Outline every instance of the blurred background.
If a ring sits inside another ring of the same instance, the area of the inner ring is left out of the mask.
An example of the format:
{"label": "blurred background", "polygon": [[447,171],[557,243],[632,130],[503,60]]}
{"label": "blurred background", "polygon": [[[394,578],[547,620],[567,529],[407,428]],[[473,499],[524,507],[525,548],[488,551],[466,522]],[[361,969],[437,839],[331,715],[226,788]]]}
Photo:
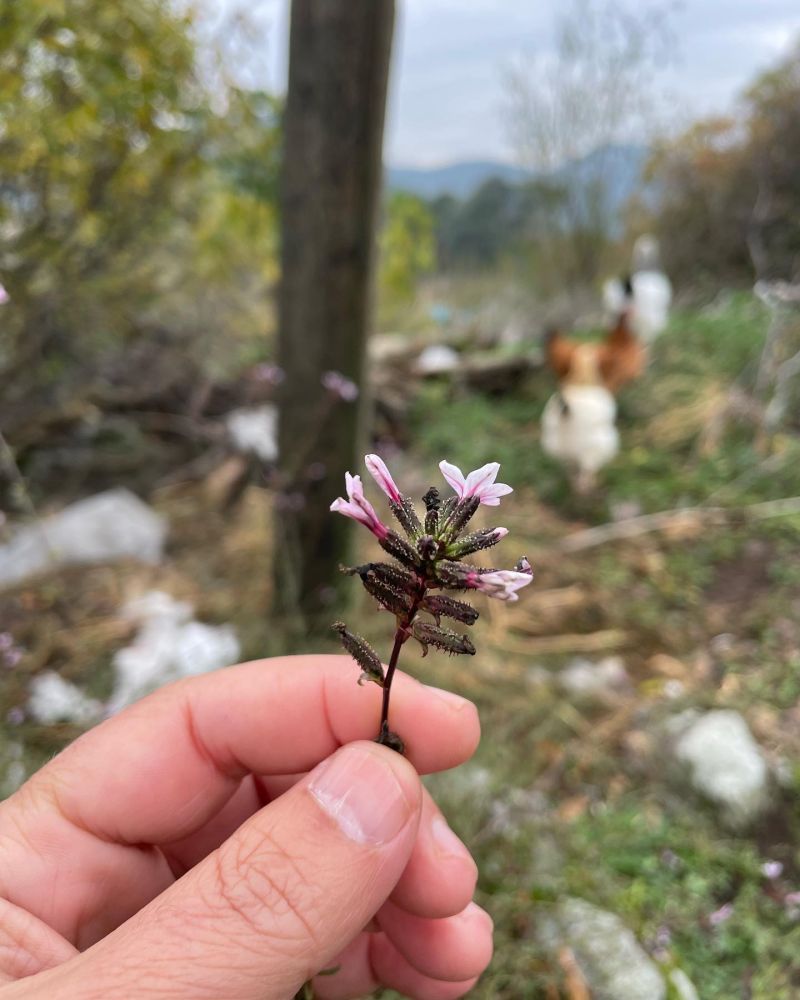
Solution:
{"label": "blurred background", "polygon": [[496,559],[509,567],[524,551],[537,574],[517,605],[482,605],[474,659],[405,655],[405,670],[475,699],[482,712],[484,742],[471,764],[430,781],[452,825],[478,856],[481,900],[497,922],[497,954],[475,997],[556,1000],[787,1000],[800,990],[800,14],[791,0],[689,0],[676,4],[422,0],[197,0],[0,0],[0,794],[9,795],[27,775],[88,726],[166,681],[244,659],[288,651],[335,650],[329,624],[346,605],[348,620],[387,657],[390,628],[338,564],[372,557],[373,548],[327,509],[368,450],[382,454],[405,493],[421,498],[443,458],[468,470],[494,460],[513,489],[497,517],[511,532]]}

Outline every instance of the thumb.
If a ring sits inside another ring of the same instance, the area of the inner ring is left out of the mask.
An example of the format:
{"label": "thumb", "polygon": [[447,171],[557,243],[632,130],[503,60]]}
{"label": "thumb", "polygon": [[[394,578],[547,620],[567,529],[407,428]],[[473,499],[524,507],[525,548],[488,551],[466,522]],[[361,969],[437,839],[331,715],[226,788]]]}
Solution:
{"label": "thumb", "polygon": [[388,897],[406,866],[416,835],[421,806],[421,786],[415,770],[401,755],[375,744],[359,743],[344,747],[286,793],[249,819],[228,841],[120,928],[61,969],[62,976],[48,996],[78,996],[89,981],[95,994],[107,1000],[128,1000],[132,996],[227,1000],[284,1000],[293,996],[304,982],[325,967],[356,937]]}

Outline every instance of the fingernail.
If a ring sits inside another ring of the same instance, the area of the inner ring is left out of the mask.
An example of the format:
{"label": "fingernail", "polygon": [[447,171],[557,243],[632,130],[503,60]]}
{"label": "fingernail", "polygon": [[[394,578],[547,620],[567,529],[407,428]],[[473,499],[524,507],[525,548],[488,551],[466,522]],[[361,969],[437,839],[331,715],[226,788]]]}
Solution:
{"label": "fingernail", "polygon": [[472,703],[466,699],[449,691],[430,685],[423,685],[427,691],[444,701],[452,708],[457,711],[461,711]]}
{"label": "fingernail", "polygon": [[464,845],[441,816],[436,816],[431,823],[431,831],[438,855],[462,858],[469,855]]}
{"label": "fingernail", "polygon": [[391,765],[378,750],[356,746],[342,749],[315,772],[309,785],[309,790],[324,811],[333,819],[348,838],[360,844],[375,846],[392,841],[405,826],[412,812],[412,806]]}

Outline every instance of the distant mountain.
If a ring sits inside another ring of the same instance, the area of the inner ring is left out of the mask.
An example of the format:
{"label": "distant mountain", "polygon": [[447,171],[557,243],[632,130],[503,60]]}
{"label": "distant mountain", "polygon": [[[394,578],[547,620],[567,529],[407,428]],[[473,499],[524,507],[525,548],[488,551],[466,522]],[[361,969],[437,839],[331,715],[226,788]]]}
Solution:
{"label": "distant mountain", "polygon": [[[434,168],[410,168],[388,167],[386,178],[388,189],[407,191],[426,199],[448,194],[460,199],[469,198],[486,180],[499,178],[513,185],[535,178],[535,174],[504,161],[464,161]],[[640,184],[644,166],[649,155],[648,147],[635,145],[611,145],[596,150],[584,157],[566,164],[549,175],[554,182],[589,181],[595,175],[611,179],[609,207],[622,206]]]}
{"label": "distant mountain", "polygon": [[460,199],[468,198],[486,181],[493,178],[499,178],[509,183],[519,183],[531,177],[530,173],[519,167],[500,161],[463,161],[435,168],[419,168],[387,167],[386,180],[389,189],[407,191],[429,200],[447,194]]}

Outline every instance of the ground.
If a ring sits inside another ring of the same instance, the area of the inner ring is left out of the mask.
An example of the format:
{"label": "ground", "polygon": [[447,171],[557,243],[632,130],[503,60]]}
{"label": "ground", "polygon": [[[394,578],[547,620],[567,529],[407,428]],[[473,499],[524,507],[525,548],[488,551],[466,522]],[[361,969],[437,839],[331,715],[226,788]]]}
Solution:
{"label": "ground", "polygon": [[[496,958],[473,995],[488,1000],[575,1000],[580,996],[567,953],[548,954],[536,933],[556,899],[576,895],[620,916],[663,969],[683,968],[704,1000],[789,1000],[800,987],[800,923],[784,896],[800,889],[800,621],[799,516],[766,517],[760,502],[800,495],[800,442],[788,432],[761,443],[746,420],[715,426],[732,384],[751,381],[767,319],[752,298],[734,296],[677,315],[657,346],[647,375],[621,399],[622,454],[607,471],[597,495],[579,501],[570,496],[563,473],[537,446],[536,421],[552,385],[543,373],[508,397],[462,395],[440,382],[424,387],[412,408],[414,450],[397,467],[424,490],[441,457],[470,468],[493,459],[503,463],[501,479],[517,488],[495,515],[512,533],[497,551],[505,564],[526,552],[536,570],[536,582],[513,607],[484,603],[473,635],[479,654],[470,659],[408,653],[403,667],[421,678],[472,697],[480,707],[484,737],[474,762],[430,781],[450,821],[476,855],[480,869],[479,900],[496,920]],[[193,601],[202,620],[235,624],[247,658],[282,649],[280,634],[264,615],[269,543],[269,496],[252,488],[234,513],[221,514],[201,488],[170,488],[150,498],[173,522],[167,565],[155,570],[129,565],[63,573],[0,597],[0,618],[26,653],[19,665],[0,675],[0,712],[24,707],[26,684],[34,672],[55,668],[99,698],[110,689],[111,656],[130,634],[116,614],[126,594],[151,584]],[[685,709],[734,708],[742,713],[781,780],[772,812],[753,829],[733,834],[667,765],[664,722]],[[686,506],[701,508],[689,519],[630,541],[613,540],[568,554],[560,540],[633,506],[646,513]],[[596,661],[609,654],[622,657],[631,682],[598,698],[563,694],[557,673],[578,655]],[[29,770],[77,734],[73,727],[40,727],[28,720],[7,727],[5,739]],[[361,596],[350,616],[386,655],[389,627]],[[778,878],[764,874],[769,860],[784,866]],[[736,511],[724,519],[707,511],[718,505]]]}

